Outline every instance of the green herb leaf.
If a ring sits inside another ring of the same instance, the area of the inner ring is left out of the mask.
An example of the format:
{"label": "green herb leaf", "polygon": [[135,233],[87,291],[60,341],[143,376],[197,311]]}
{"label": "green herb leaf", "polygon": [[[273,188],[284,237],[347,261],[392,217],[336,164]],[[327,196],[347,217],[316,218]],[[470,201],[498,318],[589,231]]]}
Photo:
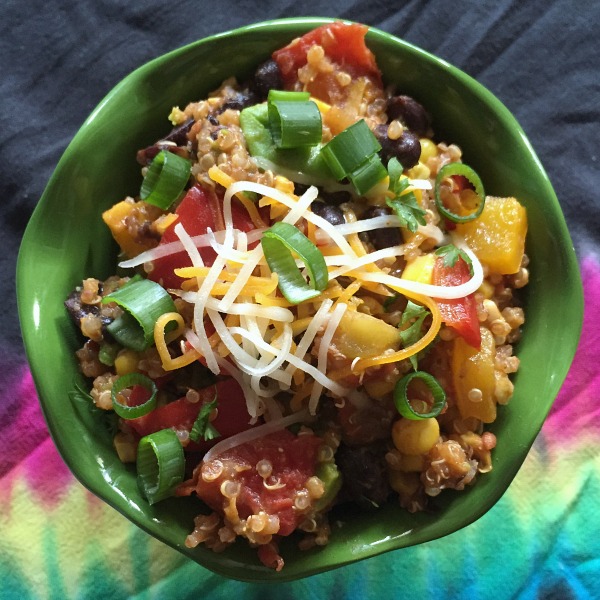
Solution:
{"label": "green herb leaf", "polygon": [[400,294],[395,294],[385,299],[383,303],[384,312],[389,312],[389,310],[392,304],[398,299],[399,295]]}
{"label": "green herb leaf", "polygon": [[210,423],[209,418],[211,413],[217,406],[217,395],[215,390],[215,397],[211,402],[207,403],[202,406],[189,434],[190,439],[197,442],[201,437],[205,442],[220,436],[220,434],[214,426]]}
{"label": "green herb leaf", "polygon": [[101,435],[103,439],[111,442],[118,429],[118,417],[114,412],[101,409],[96,406],[90,394],[81,387],[76,384],[74,388],[68,392],[68,396],[76,411],[79,418],[87,428]]}
{"label": "green herb leaf", "polygon": [[413,233],[417,230],[419,225],[426,225],[425,216],[426,212],[418,203],[417,199],[412,191],[406,191],[410,184],[410,180],[406,178],[402,178],[403,167],[396,158],[391,158],[388,164],[389,186],[389,190],[393,192],[395,197],[386,201],[387,205],[394,210],[401,222],[401,226],[407,228]]}
{"label": "green herb leaf", "polygon": [[435,252],[436,255],[443,257],[444,261],[443,262],[444,266],[449,268],[454,267],[460,256],[468,266],[471,277],[473,274],[473,267],[471,259],[465,251],[452,244],[448,244],[439,248]]}
{"label": "green herb leaf", "polygon": [[[422,336],[422,325],[424,320],[431,312],[425,308],[409,300],[405,310],[402,315],[400,326],[401,327],[400,334],[403,346],[407,347],[417,342]],[[409,359],[415,371],[418,369],[418,355],[412,355]],[[411,325],[405,326],[410,323]]]}

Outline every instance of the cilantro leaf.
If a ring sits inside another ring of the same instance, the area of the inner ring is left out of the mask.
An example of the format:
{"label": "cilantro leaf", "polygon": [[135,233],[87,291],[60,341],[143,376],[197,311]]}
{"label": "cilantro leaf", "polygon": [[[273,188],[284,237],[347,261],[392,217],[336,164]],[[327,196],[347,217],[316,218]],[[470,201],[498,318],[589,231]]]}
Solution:
{"label": "cilantro leaf", "polygon": [[[417,342],[422,336],[422,325],[424,320],[431,313],[426,308],[415,303],[409,300],[401,318],[400,327],[404,327],[400,331],[400,336],[404,347],[407,347]],[[408,357],[415,371],[418,369],[418,354]]]}
{"label": "cilantro leaf", "polygon": [[439,248],[435,252],[436,255],[443,257],[443,262],[444,266],[449,268],[454,267],[459,258],[462,258],[469,268],[470,275],[473,276],[473,269],[472,260],[465,251],[452,244],[448,244]]}
{"label": "cilantro leaf", "polygon": [[388,164],[389,190],[394,194],[394,198],[386,200],[387,205],[394,210],[401,222],[401,226],[406,228],[413,232],[417,230],[418,226],[426,224],[425,217],[426,211],[420,207],[416,198],[412,191],[406,191],[410,184],[410,179],[402,177],[403,167],[396,158],[391,158]]}
{"label": "cilantro leaf", "polygon": [[111,442],[118,430],[118,416],[112,411],[104,410],[97,407],[94,402],[91,395],[78,385],[76,384],[73,389],[68,392],[68,396],[76,411],[78,417],[81,421],[88,429],[98,433],[102,437]]}
{"label": "cilantro leaf", "polygon": [[208,441],[221,435],[210,422],[209,419],[211,413],[217,406],[217,399],[215,394],[215,398],[211,402],[207,403],[202,406],[189,434],[190,440],[197,441],[202,437],[204,441]]}

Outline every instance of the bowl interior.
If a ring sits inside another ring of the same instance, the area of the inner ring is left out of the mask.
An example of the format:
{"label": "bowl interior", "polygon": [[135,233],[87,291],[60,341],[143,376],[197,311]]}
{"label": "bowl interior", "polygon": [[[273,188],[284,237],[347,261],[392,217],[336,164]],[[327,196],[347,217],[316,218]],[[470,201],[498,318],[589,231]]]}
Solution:
{"label": "bowl interior", "polygon": [[376,56],[386,82],[421,101],[432,114],[437,139],[456,143],[463,149],[465,161],[477,170],[491,195],[515,195],[527,208],[530,226],[526,247],[531,260],[531,279],[524,296],[527,321],[522,342],[517,346],[522,367],[515,379],[515,394],[509,406],[501,409],[492,429],[498,436],[493,472],[479,478],[475,486],[463,493],[448,492],[433,500],[430,513],[411,515],[392,503],[374,515],[339,509],[334,518],[345,525],[335,530],[328,547],[299,553],[290,539],[281,547],[287,566],[278,574],[259,564],[254,552],[240,541],[222,555],[203,548],[187,549],[183,544],[199,504],[192,498],[169,500],[150,508],[138,492],[133,469],[122,464],[113,450],[109,434],[103,431],[91,413],[71,404],[67,393],[77,384],[85,385],[72,354],[82,344],[62,307],[64,298],[85,276],[103,278],[115,272],[116,248],[100,217],[102,211],[140,187],[140,173],[134,156],[137,149],[152,143],[170,129],[167,119],[171,106],[202,98],[228,76],[248,77],[259,62],[293,38],[330,19],[290,19],[259,24],[199,41],[155,60],[126,77],[95,109],[64,153],[29,223],[20,251],[17,272],[18,303],[24,342],[48,426],[65,461],[83,484],[145,530],[215,572],[247,581],[278,581],[294,579],[385,552],[442,537],[476,520],[500,498],[519,469],[547,414],[571,363],[580,333],[582,314],[581,282],[572,244],[558,203],[547,176],[519,125],[497,99],[465,74],[429,54],[383,32],[371,29],[366,40]]}

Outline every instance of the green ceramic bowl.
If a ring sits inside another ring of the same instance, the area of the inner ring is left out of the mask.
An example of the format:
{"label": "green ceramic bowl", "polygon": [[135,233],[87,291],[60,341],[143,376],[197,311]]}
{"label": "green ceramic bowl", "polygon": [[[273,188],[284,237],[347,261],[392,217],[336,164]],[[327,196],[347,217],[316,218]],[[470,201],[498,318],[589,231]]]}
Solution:
{"label": "green ceramic bowl", "polygon": [[336,512],[334,520],[344,524],[335,528],[328,546],[305,552],[298,551],[293,539],[281,544],[286,566],[279,574],[265,568],[242,540],[220,555],[203,548],[187,549],[183,543],[197,511],[197,499],[171,499],[151,508],[139,494],[133,469],[120,463],[108,438],[88,411],[79,411],[67,397],[74,384],[85,384],[72,354],[81,344],[63,306],[63,299],[84,276],[103,278],[115,271],[116,248],[100,217],[102,211],[139,188],[140,176],[135,151],[154,142],[170,127],[166,118],[172,106],[203,98],[227,76],[247,77],[273,50],[330,19],[302,18],[261,23],[208,38],[169,53],[136,70],[113,89],[88,118],[63,155],[29,223],[20,251],[17,274],[18,303],[24,342],[46,420],[59,451],[78,479],[89,489],[149,533],[209,569],[226,576],[247,581],[280,581],[296,579],[390,551],[440,538],[469,524],[488,511],[508,488],[539,431],[571,363],[579,337],[582,317],[582,294],[577,262],[561,210],[548,178],[518,123],[497,99],[474,80],[442,60],[379,30],[371,30],[366,37],[387,81],[421,101],[432,113],[437,137],[462,146],[466,161],[477,170],[490,194],[516,196],[527,207],[530,227],[526,247],[531,260],[531,280],[525,294],[527,322],[518,350],[522,366],[515,380],[515,394],[509,406],[501,409],[492,429],[498,437],[493,470],[464,493],[447,492],[434,499],[428,513],[411,515],[392,502],[376,513]]}

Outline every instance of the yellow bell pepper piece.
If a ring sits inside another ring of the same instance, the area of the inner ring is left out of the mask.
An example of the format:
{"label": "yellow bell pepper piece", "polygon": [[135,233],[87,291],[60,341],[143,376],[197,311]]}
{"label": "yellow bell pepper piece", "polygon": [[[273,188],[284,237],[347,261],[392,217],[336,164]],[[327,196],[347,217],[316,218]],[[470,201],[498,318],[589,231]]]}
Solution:
{"label": "yellow bell pepper piece", "polygon": [[407,264],[400,278],[426,284],[431,284],[434,265],[436,256],[433,253],[419,256]]}
{"label": "yellow bell pepper piece", "polygon": [[456,232],[463,237],[482,263],[487,265],[491,273],[502,274],[513,274],[519,271],[524,252],[525,241],[527,230],[527,216],[525,208],[513,197],[502,198],[496,197],[487,197],[485,206],[479,218],[467,223],[457,224]]}
{"label": "yellow bell pepper piece", "polygon": [[401,340],[399,330],[395,327],[386,323],[380,319],[367,314],[354,311],[345,311],[333,338],[333,344],[342,354],[351,359],[378,355],[390,349],[397,350]]}
{"label": "yellow bell pepper piece", "polygon": [[451,363],[453,381],[457,405],[462,419],[473,417],[485,423],[491,423],[496,419],[495,382],[495,369],[494,365],[495,343],[493,336],[489,330],[481,327],[481,346],[480,351],[470,345],[461,337],[454,338]]}
{"label": "yellow bell pepper piece", "polygon": [[139,209],[139,203],[134,203],[123,200],[106,211],[102,214],[102,218],[109,228],[113,237],[125,254],[131,258],[150,248],[149,244],[142,243],[132,237],[131,231],[126,222],[127,217],[137,221],[143,218],[147,218],[153,220],[159,217],[162,212],[159,208],[146,205],[147,216],[144,217]]}

